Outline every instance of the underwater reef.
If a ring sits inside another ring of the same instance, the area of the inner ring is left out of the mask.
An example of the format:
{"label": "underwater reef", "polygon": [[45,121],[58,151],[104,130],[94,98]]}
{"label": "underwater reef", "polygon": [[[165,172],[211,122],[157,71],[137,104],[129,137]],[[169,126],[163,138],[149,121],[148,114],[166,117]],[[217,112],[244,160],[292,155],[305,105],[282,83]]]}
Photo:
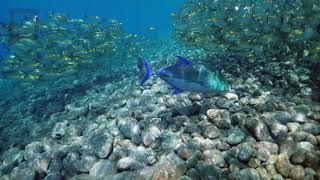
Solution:
{"label": "underwater reef", "polygon": [[[176,41],[161,43],[154,42],[145,37],[127,33],[122,28],[121,22],[114,20],[105,24],[102,19],[74,19],[59,13],[51,14],[48,22],[41,23],[38,38],[28,37],[19,38],[11,42],[12,54],[1,62],[0,71],[2,80],[7,82],[7,91],[0,93],[0,180],[23,179],[120,180],[204,180],[235,179],[265,180],[300,179],[315,180],[320,178],[320,86],[316,83],[319,78],[319,63],[310,64],[318,54],[317,48],[319,41],[317,32],[312,29],[312,39],[289,40],[293,29],[302,31],[303,36],[294,36],[294,38],[303,38],[310,24],[311,29],[318,23],[308,18],[318,18],[318,1],[230,1],[190,0],[182,7],[180,13],[175,14]],[[168,84],[157,77],[153,76],[141,86],[138,79],[139,73],[136,64],[137,56],[142,56],[149,60],[149,64],[152,70],[174,64],[177,55],[188,58],[193,62],[205,64],[208,69],[219,70],[230,84],[230,90],[218,93],[207,93],[185,92],[174,96]],[[280,39],[279,33],[272,34],[278,29],[278,15],[289,13],[289,21],[283,19],[284,24],[290,25],[285,42]],[[30,21],[17,25],[16,31],[28,34]],[[303,24],[297,29],[292,28],[295,24],[294,19]],[[264,42],[263,38],[277,38]],[[305,13],[311,8],[313,14]],[[314,2],[310,8],[308,2]],[[248,15],[246,22],[243,15]],[[302,16],[305,21],[298,21]],[[267,22],[276,24],[263,24]]]}

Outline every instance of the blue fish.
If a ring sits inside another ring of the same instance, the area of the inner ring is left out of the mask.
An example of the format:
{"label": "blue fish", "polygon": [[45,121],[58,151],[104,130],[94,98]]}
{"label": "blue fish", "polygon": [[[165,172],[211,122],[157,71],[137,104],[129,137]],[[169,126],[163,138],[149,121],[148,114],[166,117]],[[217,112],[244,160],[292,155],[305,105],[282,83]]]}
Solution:
{"label": "blue fish", "polygon": [[[202,93],[221,92],[226,91],[230,89],[230,87],[228,83],[219,71],[211,71],[202,64],[197,64],[190,61],[180,56],[177,56],[178,60],[175,64],[161,69],[153,74],[155,74],[175,89],[174,94],[178,94],[184,91],[197,92]],[[142,85],[148,80],[151,75],[151,72],[148,64],[146,60],[142,58],[138,58],[138,67],[140,71],[140,85]]]}

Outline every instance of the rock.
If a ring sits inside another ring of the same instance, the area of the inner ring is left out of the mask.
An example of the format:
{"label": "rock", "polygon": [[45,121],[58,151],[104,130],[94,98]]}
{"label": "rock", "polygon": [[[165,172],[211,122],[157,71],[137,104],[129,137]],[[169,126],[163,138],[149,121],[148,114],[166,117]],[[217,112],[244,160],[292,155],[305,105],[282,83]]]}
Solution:
{"label": "rock", "polygon": [[52,102],[50,102],[48,103],[46,108],[48,113],[51,114],[58,112],[64,111],[65,107],[64,102],[54,101]]}
{"label": "rock", "polygon": [[142,141],[145,146],[151,146],[160,135],[161,132],[160,131],[158,128],[159,127],[154,126],[150,126],[150,127],[145,129],[142,133]]}
{"label": "rock", "polygon": [[237,128],[235,129],[231,132],[232,133],[228,135],[227,139],[227,143],[231,145],[236,145],[242,142],[242,141],[246,136],[245,134],[241,129]]}
{"label": "rock", "polygon": [[303,113],[301,114],[309,115],[311,113],[311,109],[310,106],[304,104],[300,104],[302,105],[299,105],[295,107],[294,106],[294,111],[298,113]]}
{"label": "rock", "polygon": [[117,168],[121,171],[131,170],[135,170],[141,167],[141,165],[138,161],[131,157],[123,157],[125,158],[121,158],[117,163]]}
{"label": "rock", "polygon": [[290,114],[288,112],[282,111],[275,111],[277,112],[273,112],[271,118],[272,116],[272,119],[276,120],[283,124],[286,124],[292,121],[291,118]]}
{"label": "rock", "polygon": [[96,162],[97,160],[98,159],[94,156],[90,155],[81,155],[81,156],[80,160],[76,161],[75,163],[75,167],[78,172],[84,173],[88,173]]}
{"label": "rock", "polygon": [[167,98],[166,97],[165,102],[166,107],[171,108],[169,107],[174,107],[176,104],[177,103],[175,99],[173,98]]}
{"label": "rock", "polygon": [[298,131],[299,129],[299,125],[300,127],[299,123],[289,123],[287,124],[288,130],[289,132],[293,132],[293,133]]}
{"label": "rock", "polygon": [[2,163],[3,165],[18,164],[23,161],[24,153],[24,151],[22,150],[17,149],[19,148],[10,148],[10,149],[3,153],[2,156],[3,161]]}
{"label": "rock", "polygon": [[213,109],[209,109],[207,112],[208,120],[212,123],[219,128],[226,129],[230,128],[231,124],[231,121],[229,116],[229,112],[225,110]]}
{"label": "rock", "polygon": [[304,123],[301,127],[302,130],[310,134],[317,135],[319,135],[320,133],[320,126],[319,124],[309,123]]}
{"label": "rock", "polygon": [[161,147],[164,152],[171,152],[175,149],[176,145],[180,143],[181,141],[181,139],[179,135],[170,131],[163,131],[160,137],[161,137]]}
{"label": "rock", "polygon": [[73,107],[73,105],[69,105],[71,104],[65,106],[66,111],[68,111],[68,113],[67,118],[71,120],[76,119],[80,117],[85,116],[87,113],[88,115],[89,109],[88,105],[84,105],[80,107]]}
{"label": "rock", "polygon": [[254,168],[260,167],[261,165],[261,163],[259,159],[254,158],[250,158],[249,162],[248,163],[249,167]]}
{"label": "rock", "polygon": [[66,177],[70,177],[74,176],[78,174],[78,170],[76,169],[79,162],[80,157],[78,153],[74,152],[68,152],[66,156],[63,159],[63,173]]}
{"label": "rock", "polygon": [[141,95],[141,96],[145,96],[152,97],[154,94],[155,93],[151,90],[147,89],[145,91],[144,89]]}
{"label": "rock", "polygon": [[134,120],[124,120],[117,123],[120,125],[118,125],[121,132],[124,136],[126,138],[131,139],[134,143],[139,144],[141,141],[142,140],[140,134],[141,136],[141,130],[139,124]]}
{"label": "rock", "polygon": [[260,141],[262,142],[258,142],[256,145],[256,147],[259,151],[261,148],[261,150],[263,149],[268,150],[271,154],[276,155],[277,155],[279,151],[279,147],[278,144],[266,141]]}
{"label": "rock", "polygon": [[199,150],[195,150],[197,151],[193,152],[192,156],[187,159],[186,162],[188,170],[190,168],[191,168],[195,167],[198,161],[198,160],[202,158],[202,154]]}
{"label": "rock", "polygon": [[267,125],[263,122],[262,121],[255,118],[248,118],[245,123],[246,128],[251,132],[256,139],[256,140],[261,141],[265,141],[271,139],[268,129]]}
{"label": "rock", "polygon": [[67,178],[70,180],[95,180],[94,177],[90,176],[92,175],[86,174],[79,174],[74,176],[71,178]]}
{"label": "rock", "polygon": [[287,154],[286,153],[282,153],[278,155],[277,160],[275,166],[276,169],[278,173],[285,177],[288,177],[292,166],[289,160],[289,158]]}
{"label": "rock", "polygon": [[228,92],[224,94],[224,97],[228,99],[229,100],[234,100],[238,101],[239,99],[237,94]]}
{"label": "rock", "polygon": [[273,120],[269,121],[265,121],[265,122],[268,126],[270,131],[271,136],[276,140],[282,142],[280,141],[284,141],[287,138],[288,134],[288,130],[287,126],[284,125],[275,121],[271,121]]}
{"label": "rock", "polygon": [[240,113],[235,113],[231,115],[231,121],[232,125],[236,126],[237,125],[242,125],[245,121],[247,117],[246,118],[246,114],[242,113],[238,112]]}
{"label": "rock", "polygon": [[301,179],[304,179],[305,175],[305,174],[303,166],[299,165],[293,165],[290,170],[289,177],[293,179],[299,179],[297,180]]}
{"label": "rock", "polygon": [[306,152],[313,152],[314,150],[314,145],[309,142],[302,142],[304,141],[297,143],[296,148],[302,150]]}
{"label": "rock", "polygon": [[213,139],[219,137],[220,133],[220,130],[215,126],[211,124],[206,126],[201,127],[202,132],[201,130],[203,136],[206,138]]}
{"label": "rock", "polygon": [[146,160],[147,160],[147,164],[149,165],[153,165],[154,164],[158,161],[156,157],[157,156],[152,155],[150,156],[148,156]]}
{"label": "rock", "polygon": [[100,126],[96,123],[92,123],[90,124],[85,128],[83,132],[83,136],[85,136],[89,137],[92,132]]}
{"label": "rock", "polygon": [[183,145],[179,147],[178,148],[176,151],[177,155],[181,158],[185,160],[192,156],[193,152],[188,146],[184,145]]}
{"label": "rock", "polygon": [[209,119],[216,119],[214,118],[218,117],[220,110],[218,109],[209,109],[209,111],[208,109],[206,113]]}
{"label": "rock", "polygon": [[200,176],[200,180],[218,179],[222,179],[222,170],[219,168],[213,165],[209,165],[203,162],[199,162],[196,168],[198,171]]}
{"label": "rock", "polygon": [[229,158],[231,159],[228,159],[229,164],[229,168],[230,172],[237,172],[242,169],[243,169],[248,167],[243,163],[239,161],[240,160],[233,158]]}
{"label": "rock", "polygon": [[234,172],[230,175],[232,176],[231,179],[240,180],[244,179],[249,180],[256,180],[260,179],[260,177],[257,170],[252,168],[246,168],[244,169],[243,169],[237,172]]}
{"label": "rock", "polygon": [[228,99],[223,98],[219,98],[216,102],[217,107],[224,109],[229,109],[231,107],[231,103],[228,101],[226,100]]}
{"label": "rock", "polygon": [[224,158],[222,154],[219,150],[213,149],[209,150],[207,150],[203,152],[203,156],[205,161],[206,162],[210,165],[214,165],[220,167],[224,167],[225,163]]}
{"label": "rock", "polygon": [[109,134],[96,134],[98,135],[92,134],[94,135],[89,138],[90,145],[97,156],[102,159],[105,158],[106,158],[111,154],[113,147],[113,137]]}
{"label": "rock", "polygon": [[272,180],[284,180],[282,176],[280,174],[276,174],[272,176]]}
{"label": "rock", "polygon": [[259,168],[255,169],[257,170],[260,177],[260,179],[265,180],[270,180],[271,178],[271,177],[268,173],[266,169],[262,168],[257,167]]}
{"label": "rock", "polygon": [[134,171],[130,172],[132,171],[126,171],[118,173],[113,176],[109,177],[111,176],[108,177],[108,176],[103,179],[121,180],[143,180],[143,176],[142,178],[141,176],[138,172]]}
{"label": "rock", "polygon": [[98,116],[105,113],[106,111],[106,107],[105,107],[98,102],[91,102],[93,103],[89,103],[89,112],[93,117],[97,117]]}
{"label": "rock", "polygon": [[201,133],[201,129],[198,127],[196,126],[198,125],[193,124],[189,124],[185,126],[184,127],[184,132],[187,133],[191,134],[195,133],[200,134]]}
{"label": "rock", "polygon": [[305,114],[301,113],[297,113],[293,115],[292,116],[292,121],[294,122],[303,123],[307,121],[306,116]]}
{"label": "rock", "polygon": [[186,163],[176,155],[171,153],[172,154],[170,154],[166,156],[162,156],[158,164],[155,169],[154,173],[152,177],[152,180],[156,180],[160,179],[163,180],[178,179],[180,176],[184,175],[187,170]]}
{"label": "rock", "polygon": [[63,178],[61,174],[56,172],[57,173],[50,173],[43,179],[46,180],[59,180],[63,179]]}
{"label": "rock", "polygon": [[305,175],[306,176],[312,176],[316,175],[316,171],[313,169],[309,167],[308,167],[304,169]]}
{"label": "rock", "polygon": [[48,172],[55,174],[56,173],[60,173],[61,169],[62,171],[63,165],[63,158],[65,154],[60,156],[56,155],[53,154],[55,153],[52,153],[51,160],[49,167]]}
{"label": "rock", "polygon": [[198,171],[194,168],[192,168],[187,171],[187,176],[188,176],[193,179],[200,179],[200,175]]}
{"label": "rock", "polygon": [[22,166],[18,166],[14,168],[11,173],[10,178],[10,179],[25,180],[31,180],[36,179],[37,173],[36,175],[36,171],[28,167]]}
{"label": "rock", "polygon": [[49,167],[50,162],[51,158],[50,160],[50,155],[47,153],[41,153],[43,154],[38,154],[35,158],[30,161],[29,161],[28,165],[34,169],[35,171],[41,175],[47,174],[47,171]]}
{"label": "rock", "polygon": [[202,99],[200,94],[193,94],[190,96],[190,100],[193,101],[201,101],[201,99]]}
{"label": "rock", "polygon": [[239,103],[236,103],[232,104],[233,105],[229,108],[229,112],[234,113],[239,112],[241,109],[241,107]]}
{"label": "rock", "polygon": [[188,176],[182,176],[177,180],[192,180],[192,178]]}
{"label": "rock", "polygon": [[32,159],[38,154],[44,152],[44,149],[41,143],[39,142],[33,142],[29,144],[25,147],[24,154],[24,159],[28,161]]}
{"label": "rock", "polygon": [[238,159],[245,162],[249,161],[250,158],[256,156],[257,152],[256,151],[249,143],[245,142],[240,145],[239,150]]}
{"label": "rock", "polygon": [[51,137],[55,139],[59,139],[63,137],[65,134],[67,130],[67,128],[68,122],[66,121],[62,122],[57,122],[55,125],[51,134]]}

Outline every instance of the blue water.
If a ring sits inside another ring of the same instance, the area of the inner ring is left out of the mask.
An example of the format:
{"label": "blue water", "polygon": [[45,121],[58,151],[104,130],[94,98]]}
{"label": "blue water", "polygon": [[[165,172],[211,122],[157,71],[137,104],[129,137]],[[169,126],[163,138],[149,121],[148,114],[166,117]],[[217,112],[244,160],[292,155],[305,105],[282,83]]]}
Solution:
{"label": "blue water", "polygon": [[109,0],[105,1],[101,0],[53,0],[42,1],[36,0],[2,0],[0,6],[0,21],[8,22],[9,16],[8,11],[13,8],[36,8],[40,10],[42,16],[44,17],[48,11],[57,12],[63,12],[68,14],[72,17],[77,18],[77,17],[81,18],[85,16],[99,16],[108,19],[118,19],[122,22],[125,29],[130,32],[139,34],[144,33],[149,33],[148,30],[151,26],[157,29],[152,36],[161,39],[167,39],[170,34],[172,23],[171,13],[178,10],[185,0],[173,0],[175,1],[167,0]]}

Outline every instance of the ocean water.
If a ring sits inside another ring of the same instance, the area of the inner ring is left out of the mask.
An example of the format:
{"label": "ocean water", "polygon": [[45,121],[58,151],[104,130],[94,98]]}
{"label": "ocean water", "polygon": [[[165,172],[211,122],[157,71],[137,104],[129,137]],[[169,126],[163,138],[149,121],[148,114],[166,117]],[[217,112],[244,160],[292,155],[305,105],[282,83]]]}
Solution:
{"label": "ocean water", "polygon": [[170,180],[209,179],[320,179],[320,0],[269,1],[265,0],[250,1],[246,0],[229,1],[215,0],[151,0],[68,1],[2,0],[0,8],[0,180],[41,179],[89,179],[154,179]]}

